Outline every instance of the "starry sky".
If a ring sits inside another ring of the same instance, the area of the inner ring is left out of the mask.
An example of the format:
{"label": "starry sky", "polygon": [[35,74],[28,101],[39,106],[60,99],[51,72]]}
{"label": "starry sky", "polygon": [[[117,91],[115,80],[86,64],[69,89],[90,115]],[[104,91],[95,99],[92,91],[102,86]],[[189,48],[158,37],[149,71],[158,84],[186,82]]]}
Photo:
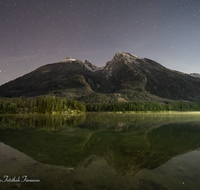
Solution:
{"label": "starry sky", "polygon": [[69,56],[84,61],[86,59],[96,66],[103,66],[107,61],[111,60],[116,52],[128,52],[142,58],[150,58],[160,63],[164,66],[168,68],[186,73],[200,73],[200,0],[0,0],[0,85],[28,73],[45,64],[57,62],[64,59]]}

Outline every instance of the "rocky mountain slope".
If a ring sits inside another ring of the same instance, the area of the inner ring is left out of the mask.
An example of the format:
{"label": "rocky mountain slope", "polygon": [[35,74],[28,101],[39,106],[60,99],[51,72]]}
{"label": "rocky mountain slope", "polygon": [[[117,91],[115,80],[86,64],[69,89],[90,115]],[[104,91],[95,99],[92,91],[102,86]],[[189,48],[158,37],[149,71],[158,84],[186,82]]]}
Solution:
{"label": "rocky mountain slope", "polygon": [[145,58],[140,58],[129,53],[122,52],[124,53],[116,53],[112,60],[108,61],[103,67],[98,67],[87,61],[83,62],[79,60],[68,58],[59,62],[43,66],[17,79],[0,86],[0,96],[5,97],[16,97],[23,96],[32,97],[40,95],[61,96],[69,98],[73,97],[86,102],[99,102],[122,101],[133,101],[137,100],[154,101],[181,100],[200,102],[200,79],[191,76],[187,74],[172,70],[166,68],[160,64],[152,60]]}

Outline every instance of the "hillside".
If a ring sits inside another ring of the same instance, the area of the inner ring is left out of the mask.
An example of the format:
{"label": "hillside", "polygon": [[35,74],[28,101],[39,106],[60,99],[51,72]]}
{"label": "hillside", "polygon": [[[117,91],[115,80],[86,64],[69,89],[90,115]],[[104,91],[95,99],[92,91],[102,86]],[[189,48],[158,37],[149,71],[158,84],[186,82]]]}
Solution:
{"label": "hillside", "polygon": [[5,97],[21,97],[19,96],[34,97],[40,95],[59,96],[69,98],[74,98],[86,102],[135,101],[145,100],[146,101],[159,101],[161,102],[171,100],[182,100],[200,102],[200,79],[178,71],[171,70],[152,60],[145,58],[140,58],[129,53],[122,52],[124,53],[116,53],[112,60],[108,61],[103,67],[98,67],[87,61],[83,62],[79,60],[68,58],[59,62],[45,65],[25,75],[7,83],[1,86],[0,87],[0,96]]}

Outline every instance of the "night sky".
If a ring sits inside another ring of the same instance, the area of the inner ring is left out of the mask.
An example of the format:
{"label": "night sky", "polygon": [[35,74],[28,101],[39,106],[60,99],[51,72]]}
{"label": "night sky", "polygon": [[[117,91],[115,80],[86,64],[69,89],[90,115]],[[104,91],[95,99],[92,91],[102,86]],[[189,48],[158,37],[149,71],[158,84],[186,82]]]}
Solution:
{"label": "night sky", "polygon": [[154,60],[171,69],[187,73],[200,73],[200,0],[70,0],[0,0],[0,85],[25,74],[45,64],[57,62],[64,59],[69,56],[84,61],[86,59],[95,65],[102,66],[108,61],[112,59],[115,53],[125,51],[143,58],[149,58]]}

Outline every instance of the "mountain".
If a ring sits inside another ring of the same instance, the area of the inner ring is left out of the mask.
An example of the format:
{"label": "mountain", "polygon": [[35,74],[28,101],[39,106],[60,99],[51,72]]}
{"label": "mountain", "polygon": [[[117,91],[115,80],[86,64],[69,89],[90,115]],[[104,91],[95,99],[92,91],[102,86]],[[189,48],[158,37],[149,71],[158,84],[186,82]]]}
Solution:
{"label": "mountain", "polygon": [[154,61],[146,58],[140,58],[132,54],[123,52],[124,53],[116,53],[112,60],[108,61],[103,67],[98,67],[86,60],[83,62],[79,60],[68,58],[56,63],[48,64],[12,81],[0,86],[0,96],[5,97],[19,97],[21,96],[32,97],[40,95],[61,96],[69,98],[75,98],[82,101],[89,102],[99,102],[122,101],[133,101],[137,100],[154,101],[182,100],[198,102],[200,101],[200,79],[191,76],[187,74],[169,69]]}

